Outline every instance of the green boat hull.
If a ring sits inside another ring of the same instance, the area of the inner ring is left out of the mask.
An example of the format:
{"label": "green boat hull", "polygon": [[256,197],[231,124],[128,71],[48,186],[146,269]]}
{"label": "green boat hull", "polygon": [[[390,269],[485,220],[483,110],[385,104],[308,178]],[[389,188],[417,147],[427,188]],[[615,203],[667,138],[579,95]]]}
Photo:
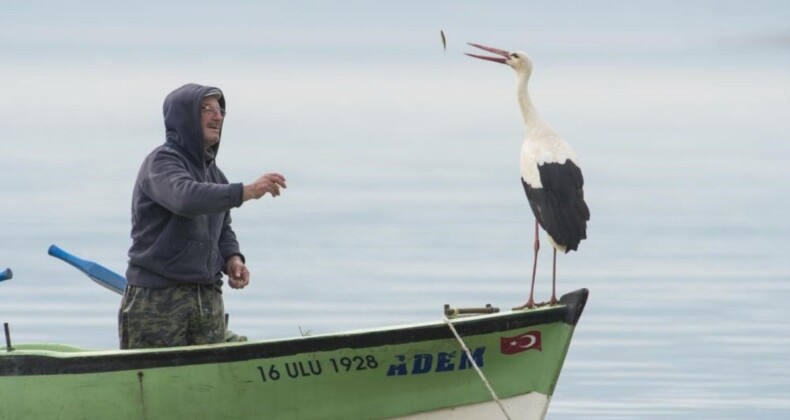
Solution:
{"label": "green boat hull", "polygon": [[[415,416],[425,418],[440,414],[445,418],[464,418],[465,409],[487,410],[491,418],[504,417],[503,410],[512,418],[543,418],[556,385],[578,319],[586,302],[588,291],[584,289],[563,296],[558,306],[455,318],[450,321],[473,357],[469,358],[448,324],[441,321],[428,323],[288,339],[160,349],[99,351],[89,351],[58,345],[21,345],[12,350],[0,352],[0,419],[107,419],[256,418],[279,419],[358,419]],[[491,391],[475,368],[479,368]]]}

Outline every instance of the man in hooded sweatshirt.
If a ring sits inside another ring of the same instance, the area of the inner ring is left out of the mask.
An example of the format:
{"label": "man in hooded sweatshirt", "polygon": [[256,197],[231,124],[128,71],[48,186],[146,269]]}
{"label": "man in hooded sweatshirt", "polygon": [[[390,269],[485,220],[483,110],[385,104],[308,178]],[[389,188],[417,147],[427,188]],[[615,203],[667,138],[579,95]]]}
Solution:
{"label": "man in hooded sweatshirt", "polygon": [[[226,329],[221,285],[223,273],[227,274],[230,287],[241,290],[249,283],[250,275],[231,224],[230,210],[251,199],[258,199],[268,193],[273,197],[279,196],[281,188],[286,188],[284,176],[269,172],[250,184],[230,183],[215,162],[219,147],[226,106],[225,96],[219,88],[194,84],[187,84],[170,93],[165,99],[163,109],[167,140],[144,159],[134,185],[132,201],[132,244],[128,253],[127,285],[119,312],[120,348],[125,349],[219,343],[226,341]],[[230,340],[237,336],[229,334]]]}

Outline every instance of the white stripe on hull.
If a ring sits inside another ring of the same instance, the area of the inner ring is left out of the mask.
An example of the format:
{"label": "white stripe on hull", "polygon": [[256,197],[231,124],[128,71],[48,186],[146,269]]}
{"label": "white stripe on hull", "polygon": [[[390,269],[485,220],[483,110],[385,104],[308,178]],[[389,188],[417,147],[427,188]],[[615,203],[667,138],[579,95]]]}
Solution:
{"label": "white stripe on hull", "polygon": [[[442,409],[410,415],[396,418],[400,420],[438,420],[461,419],[502,419],[506,418],[499,405],[493,401]],[[511,419],[528,420],[543,419],[548,409],[550,398],[546,395],[536,392],[500,400]]]}

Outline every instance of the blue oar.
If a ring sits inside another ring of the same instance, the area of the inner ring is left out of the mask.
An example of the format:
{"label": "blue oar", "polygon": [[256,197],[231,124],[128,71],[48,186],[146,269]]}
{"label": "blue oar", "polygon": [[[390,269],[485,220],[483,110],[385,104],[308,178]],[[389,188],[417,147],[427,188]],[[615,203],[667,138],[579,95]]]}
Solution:
{"label": "blue oar", "polygon": [[9,268],[4,269],[6,270],[0,271],[0,281],[8,280],[12,278],[13,278],[13,273],[11,269]]}
{"label": "blue oar", "polygon": [[97,263],[79,258],[68,253],[55,245],[51,245],[48,250],[48,254],[64,261],[81,271],[98,284],[106,288],[119,294],[123,294],[127,282],[125,278],[119,275]]}

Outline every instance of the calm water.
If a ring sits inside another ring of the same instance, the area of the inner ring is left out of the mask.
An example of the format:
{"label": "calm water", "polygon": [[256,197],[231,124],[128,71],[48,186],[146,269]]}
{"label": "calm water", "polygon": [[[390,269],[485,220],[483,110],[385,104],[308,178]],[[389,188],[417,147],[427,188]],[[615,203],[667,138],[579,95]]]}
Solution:
{"label": "calm water", "polygon": [[[361,39],[361,45],[333,45],[306,31],[301,38],[277,37],[273,28],[256,35],[246,26],[228,33],[227,47],[209,62],[198,49],[166,55],[169,44],[148,52],[156,33],[132,46],[123,25],[110,29],[88,25],[76,46],[56,42],[58,34],[75,35],[56,20],[51,35],[27,38],[7,29],[1,34],[11,41],[0,74],[6,99],[0,106],[0,123],[4,128],[0,268],[13,267],[15,279],[0,284],[0,320],[10,323],[14,342],[59,342],[91,348],[116,348],[115,316],[120,297],[102,289],[65,264],[45,255],[51,243],[123,273],[128,240],[130,187],[141,158],[162,139],[161,102],[167,92],[187,80],[215,84],[227,91],[228,113],[219,162],[232,181],[249,181],[268,170],[285,173],[290,188],[280,197],[247,204],[233,213],[235,229],[249,262],[253,284],[245,290],[225,293],[232,329],[255,338],[291,337],[305,329],[317,333],[438,319],[444,303],[468,307],[488,303],[505,308],[524,302],[528,290],[532,218],[518,179],[518,154],[523,133],[511,69],[463,57],[463,40],[528,51],[535,61],[531,95],[542,114],[574,147],[581,160],[592,219],[580,252],[559,257],[559,288],[562,293],[586,286],[591,292],[550,409],[548,418],[785,418],[790,412],[790,322],[790,257],[784,246],[790,230],[788,111],[790,107],[790,63],[787,40],[786,6],[768,1],[750,15],[732,1],[719,16],[708,15],[702,1],[690,16],[669,20],[677,10],[649,2],[655,20],[640,22],[626,10],[606,26],[584,21],[583,30],[555,33],[546,21],[534,21],[536,31],[522,35],[511,17],[503,28],[464,27],[471,17],[447,15],[448,51],[442,53],[436,25],[423,16],[409,27],[398,13],[392,23],[368,10],[365,15],[382,26],[330,27],[329,34],[343,41]],[[550,252],[540,255],[538,296],[547,299],[550,291]],[[96,42],[89,33],[109,29],[119,44]],[[561,13],[542,11],[542,18],[560,21]],[[287,46],[270,46],[269,35]]]}

